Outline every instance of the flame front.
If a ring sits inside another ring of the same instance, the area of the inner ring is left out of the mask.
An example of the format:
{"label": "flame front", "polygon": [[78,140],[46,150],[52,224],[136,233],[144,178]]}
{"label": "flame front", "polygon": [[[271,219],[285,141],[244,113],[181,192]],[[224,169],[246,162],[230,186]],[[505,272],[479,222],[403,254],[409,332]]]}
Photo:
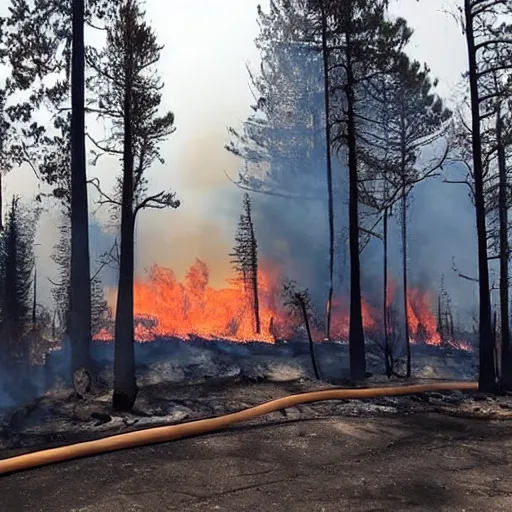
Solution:
{"label": "flame front", "polygon": [[[281,269],[267,262],[261,264],[258,275],[259,307],[261,330],[260,334],[255,334],[255,319],[250,296],[241,280],[227,280],[225,287],[218,289],[210,287],[208,266],[197,258],[181,283],[172,270],[154,264],[147,278],[134,283],[135,338],[141,342],[149,342],[158,338],[173,337],[184,339],[195,337],[206,339],[222,339],[236,342],[259,341],[273,343],[278,339],[289,339],[302,322],[290,316],[283,304],[282,295]],[[432,297],[416,289],[411,289],[408,294],[407,311],[411,342],[441,345],[442,340],[437,328],[437,319],[432,310]],[[347,340],[349,333],[349,308],[346,302],[335,299],[332,308],[331,335],[333,339]],[[362,306],[363,327],[367,333],[378,334],[382,324],[382,312],[363,299]],[[391,280],[388,289],[388,306],[395,300],[396,284]],[[112,340],[112,335],[104,330],[94,337],[98,340]],[[323,339],[323,333],[312,324],[313,337],[319,341]],[[469,345],[459,342],[458,348],[469,349]]]}
{"label": "flame front", "polygon": [[235,341],[245,341],[249,340],[272,342],[279,336],[285,337],[290,335],[292,326],[280,301],[279,273],[270,266],[259,272],[259,287],[261,334],[255,334],[255,321],[249,296],[242,282],[235,280],[228,281],[226,288],[216,289],[209,286],[209,271],[207,265],[200,260],[196,260],[187,273],[183,283],[179,282],[172,270],[153,265],[146,281],[137,281],[134,286],[134,310],[137,321],[136,330],[136,338],[140,341],[150,341],[158,337],[167,337],[172,336],[186,339],[193,335],[208,339],[219,338]]}

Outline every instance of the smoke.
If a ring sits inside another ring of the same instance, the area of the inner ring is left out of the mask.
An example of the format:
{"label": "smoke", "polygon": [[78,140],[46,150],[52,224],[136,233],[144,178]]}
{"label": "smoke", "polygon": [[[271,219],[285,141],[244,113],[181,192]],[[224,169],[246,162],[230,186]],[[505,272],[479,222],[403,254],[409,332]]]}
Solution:
{"label": "smoke", "polygon": [[197,212],[185,202],[181,208],[175,211],[149,211],[142,214],[136,230],[136,273],[141,278],[154,263],[173,270],[178,278],[182,278],[197,257],[207,263],[210,269],[210,283],[214,286],[222,286],[231,271],[228,254],[232,251],[232,233],[230,237],[226,225],[219,221],[211,220]]}
{"label": "smoke", "polygon": [[477,283],[461,278],[459,273],[473,277],[477,277],[477,246],[474,208],[464,185],[445,184],[440,178],[426,181],[416,188],[410,210],[410,260],[411,274],[418,284],[433,291],[439,291],[441,277],[444,277],[445,287],[452,299],[452,305],[463,321],[469,321],[476,307],[478,290]]}
{"label": "smoke", "polygon": [[225,149],[227,131],[218,131],[212,130],[203,132],[198,132],[185,141],[181,158],[172,163],[178,171],[178,186],[185,190],[203,194],[202,199],[206,205],[212,204],[207,198],[213,193],[219,199],[215,192],[222,191],[229,182],[225,174],[232,175],[236,173],[239,161]]}

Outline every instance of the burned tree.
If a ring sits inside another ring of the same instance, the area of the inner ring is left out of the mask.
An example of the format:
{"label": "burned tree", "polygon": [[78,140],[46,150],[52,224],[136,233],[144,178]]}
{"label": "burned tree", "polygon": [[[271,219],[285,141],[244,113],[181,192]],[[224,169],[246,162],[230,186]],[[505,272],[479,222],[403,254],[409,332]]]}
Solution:
{"label": "burned tree", "polygon": [[[376,110],[383,109],[384,114],[360,135],[371,153],[375,151],[382,153],[387,164],[380,167],[386,173],[378,178],[386,192],[383,206],[385,210],[399,199],[401,208],[402,273],[404,333],[407,361],[407,377],[411,376],[410,332],[408,321],[408,294],[407,215],[408,199],[414,186],[420,182],[435,175],[441,168],[448,154],[448,146],[446,136],[452,112],[444,107],[442,100],[434,93],[437,82],[430,79],[430,72],[427,66],[422,67],[418,61],[411,61],[403,54],[398,58],[396,67],[381,80],[368,83],[367,90],[371,99],[370,103]],[[426,162],[424,156],[425,152],[435,150],[440,142],[444,148]],[[366,161],[378,166],[379,160],[378,156],[366,157]]]}
{"label": "burned tree", "polygon": [[310,354],[314,375],[317,380],[320,380],[320,373],[316,356],[314,340],[312,334],[310,319],[313,307],[310,295],[307,289],[302,290],[298,289],[295,282],[286,282],[283,287],[283,291],[284,305],[288,307],[293,318],[301,323],[303,322],[305,327],[309,344]]}
{"label": "burned tree", "polygon": [[361,103],[363,86],[380,75],[385,75],[395,67],[397,58],[412,33],[403,19],[391,21],[386,17],[387,1],[371,2],[364,0],[352,0],[344,3],[333,3],[332,14],[335,20],[337,53],[333,59],[331,78],[337,98],[333,120],[336,131],[333,139],[340,149],[346,150],[349,181],[349,239],[350,261],[350,320],[349,337],[351,374],[353,379],[363,379],[366,372],[364,332],[362,318],[360,267],[360,226],[359,195],[361,168],[359,134],[366,121],[363,115],[365,105]]}
{"label": "burned tree", "polygon": [[[322,165],[322,178],[312,174],[311,155],[330,155],[330,149],[338,150],[338,156],[348,156],[347,163],[348,168],[350,281],[350,346],[351,372],[354,379],[363,379],[366,373],[365,348],[362,316],[359,250],[360,241],[358,195],[358,183],[360,170],[358,132],[362,123],[360,116],[362,85],[388,69],[393,63],[397,53],[409,38],[410,32],[404,20],[389,21],[386,13],[387,1],[353,0],[341,3],[324,0],[306,2],[296,1],[272,2],[269,14],[259,12],[262,35],[260,39],[264,63],[261,74],[256,81],[256,90],[262,93],[254,116],[245,126],[242,135],[232,131],[236,142],[228,148],[256,166],[255,172],[242,174],[239,181],[240,185],[263,192],[288,197],[297,197],[297,190],[303,193],[301,199],[324,199],[325,193],[316,190],[333,176],[328,164],[327,179]],[[294,80],[286,81],[288,77],[295,78],[304,74],[303,88],[307,93],[306,98],[320,100],[316,110],[325,110],[326,136],[327,152],[317,143],[318,135],[313,134],[304,142],[304,136],[311,130],[322,126],[309,115],[311,102],[302,107]],[[328,185],[327,196],[329,223],[329,281],[331,285],[334,221],[334,216],[344,214],[339,207],[344,201],[338,200],[336,212],[331,207],[332,193],[344,193],[341,172],[332,188]],[[293,171],[293,179],[283,179],[286,170]],[[323,60],[324,70],[323,84],[317,78],[322,75],[320,65]],[[291,59],[301,57],[302,67]],[[319,69],[313,73],[305,73],[308,68]],[[305,173],[298,174],[296,169],[304,169]],[[276,155],[280,156],[275,162],[270,159]],[[290,155],[299,163],[291,162]],[[302,191],[305,182],[310,185]],[[317,79],[312,83],[311,74]]]}
{"label": "burned tree", "polygon": [[[483,391],[493,391],[496,386],[495,339],[493,332],[489,271],[489,260],[497,255],[489,255],[489,234],[489,212],[498,211],[498,242],[498,258],[503,258],[501,265],[502,286],[501,290],[502,306],[505,313],[503,329],[505,335],[502,365],[511,366],[508,328],[508,263],[508,246],[505,236],[508,229],[505,211],[505,199],[506,177],[501,164],[501,180],[499,175],[500,161],[504,163],[500,146],[505,150],[506,142],[501,122],[505,101],[510,94],[506,87],[512,65],[512,25],[506,20],[512,13],[512,7],[507,0],[496,0],[488,2],[480,0],[463,0],[458,9],[458,16],[466,41],[469,65],[466,76],[468,80],[470,121],[466,123],[464,110],[459,113],[458,154],[454,159],[465,164],[468,175],[463,179],[446,181],[453,183],[463,183],[469,186],[475,209],[478,253],[478,275],[477,279],[479,290],[479,388]],[[492,173],[493,162],[497,160],[498,175]],[[506,373],[512,371],[502,368]]]}
{"label": "burned tree", "polygon": [[162,161],[159,144],[174,132],[174,114],[170,112],[159,115],[163,86],[154,68],[159,59],[162,48],[157,42],[155,33],[145,20],[145,15],[136,0],[125,0],[113,13],[107,31],[106,47],[99,53],[92,49],[88,56],[88,62],[94,71],[90,84],[97,96],[97,102],[93,107],[101,118],[108,123],[108,132],[104,141],[96,141],[89,136],[99,155],[106,154],[118,155],[122,162],[122,175],[118,180],[116,189],[111,196],[102,190],[98,181],[91,181],[100,195],[100,204],[110,204],[120,216],[119,280],[115,321],[115,348],[113,408],[120,410],[131,410],[135,401],[137,390],[135,375],[133,290],[134,268],[135,227],[137,214],[144,209],[178,208],[180,204],[174,192],[163,191],[153,194],[148,193],[148,181],[145,174],[155,161]]}
{"label": "burned tree", "polygon": [[330,97],[331,93],[329,75],[329,56],[328,33],[328,19],[325,0],[319,0],[321,31],[321,50],[323,65],[324,122],[325,127],[326,161],[328,208],[329,238],[329,283],[326,318],[326,338],[330,340],[330,333],[333,295],[334,291],[334,250],[335,236],[334,213],[334,201],[332,159],[331,152],[331,128],[330,121],[331,101]]}
{"label": "burned tree", "polygon": [[469,62],[469,69],[468,73],[470,88],[471,101],[473,169],[474,192],[478,245],[478,267],[480,310],[479,319],[479,355],[480,359],[479,386],[481,391],[492,391],[495,387],[495,378],[494,347],[492,330],[487,245],[486,214],[483,178],[484,170],[482,152],[481,125],[486,113],[482,112],[483,94],[481,87],[481,79],[493,72],[494,68],[502,66],[495,63],[487,63],[482,59],[481,54],[486,49],[500,43],[500,37],[493,31],[489,33],[481,19],[493,13],[495,8],[500,5],[505,6],[509,3],[504,0],[492,2],[489,7],[480,0],[464,0],[464,23]]}
{"label": "burned tree", "polygon": [[242,283],[251,297],[252,308],[254,317],[255,333],[260,335],[261,329],[259,306],[258,283],[258,252],[257,243],[252,216],[251,202],[249,194],[245,193],[243,197],[243,213],[241,214],[235,238],[234,252],[230,256],[234,257],[232,261]]}
{"label": "burned tree", "polygon": [[[242,130],[230,129],[230,139],[227,149],[244,160],[235,183],[240,187],[260,194],[259,200],[276,208],[287,200],[294,210],[293,223],[300,222],[301,215],[310,220],[312,211],[327,223],[328,234],[319,229],[315,234],[319,239],[308,246],[308,252],[294,245],[296,240],[287,236],[292,228],[283,223],[271,223],[268,229],[274,230],[273,235],[287,241],[290,251],[303,258],[304,265],[309,265],[324,274],[328,289],[327,294],[325,332],[327,339],[330,335],[332,301],[335,287],[335,270],[344,267],[345,246],[342,242],[344,235],[335,232],[335,218],[343,213],[343,200],[340,196],[345,194],[344,178],[336,174],[339,166],[332,149],[329,119],[331,87],[329,76],[332,15],[328,13],[328,0],[305,2],[301,0],[285,1],[279,0],[271,3],[267,13],[258,8],[258,22],[261,30],[256,42],[263,63],[257,72],[250,71],[251,88],[255,98],[254,113],[244,122]],[[272,216],[271,208],[263,208],[262,215]],[[327,265],[320,267],[315,263],[328,260]],[[337,261],[338,250],[343,251],[342,257]]]}
{"label": "burned tree", "polygon": [[74,0],[72,10],[71,78],[71,227],[70,288],[70,298],[68,328],[73,350],[73,357],[72,368],[74,372],[82,368],[88,368],[90,364],[89,348],[91,340],[91,313],[89,230],[85,133],[85,45],[84,40],[85,0]]}

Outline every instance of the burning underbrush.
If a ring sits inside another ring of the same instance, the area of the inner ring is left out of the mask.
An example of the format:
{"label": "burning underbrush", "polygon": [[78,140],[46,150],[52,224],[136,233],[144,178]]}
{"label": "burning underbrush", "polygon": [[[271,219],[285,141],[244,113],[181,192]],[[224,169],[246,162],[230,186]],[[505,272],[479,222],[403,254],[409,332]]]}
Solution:
{"label": "burning underbrush", "polygon": [[[172,270],[155,265],[151,269],[146,279],[136,281],[134,289],[135,335],[137,342],[148,342],[164,338],[177,338],[185,340],[197,337],[212,340],[219,339],[235,342],[256,342],[274,343],[296,338],[301,329],[302,321],[290,313],[283,300],[283,290],[282,269],[267,262],[261,265],[258,275],[260,333],[255,332],[255,317],[250,296],[244,283],[234,279],[227,279],[224,288],[212,288],[209,283],[209,267],[197,258],[181,283]],[[449,346],[470,351],[471,344],[455,338],[453,324],[449,333],[440,324],[440,314],[435,314],[433,309],[434,299],[429,293],[412,287],[408,293],[407,315],[412,343],[439,346]],[[339,298],[333,301],[331,328],[331,338],[342,342],[347,341],[349,332],[349,302]],[[383,338],[382,309],[363,298],[363,325],[368,338],[376,341]],[[314,311],[311,320],[313,338],[317,341],[324,341],[324,330],[321,319],[324,315]],[[392,339],[400,338],[401,324],[399,317],[388,321],[388,335]],[[388,312],[398,308],[397,286],[391,283],[388,292]],[[112,328],[105,328],[95,335],[95,341],[112,341]],[[115,290],[109,290],[110,299],[115,298]]]}

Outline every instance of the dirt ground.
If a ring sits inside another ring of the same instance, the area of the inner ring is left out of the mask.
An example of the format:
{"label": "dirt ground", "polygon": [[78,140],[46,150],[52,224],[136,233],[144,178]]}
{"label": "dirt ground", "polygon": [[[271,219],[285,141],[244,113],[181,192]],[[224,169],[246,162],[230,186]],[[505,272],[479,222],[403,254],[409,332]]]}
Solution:
{"label": "dirt ground", "polygon": [[309,512],[467,511],[512,511],[512,481],[510,463],[512,459],[512,422],[462,418],[435,413],[416,413],[365,417],[335,417],[320,419],[283,418],[280,422],[242,426],[220,433],[54,465],[0,478],[1,512],[190,512],[194,511]]}

